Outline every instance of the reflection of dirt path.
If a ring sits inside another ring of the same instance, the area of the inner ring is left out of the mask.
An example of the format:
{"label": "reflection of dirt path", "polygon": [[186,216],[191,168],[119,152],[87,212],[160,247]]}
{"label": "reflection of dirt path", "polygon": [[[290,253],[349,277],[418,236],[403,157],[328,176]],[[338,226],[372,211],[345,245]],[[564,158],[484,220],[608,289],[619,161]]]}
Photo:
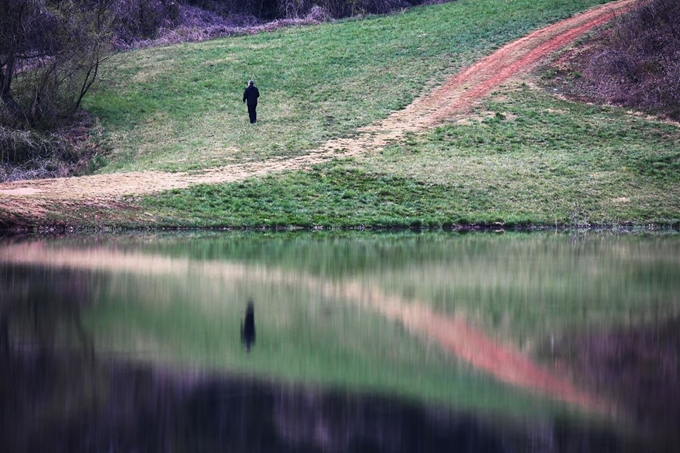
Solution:
{"label": "reflection of dirt path", "polygon": [[173,258],[160,255],[121,252],[104,248],[84,250],[76,249],[57,249],[44,246],[40,243],[0,246],[0,263],[49,266],[53,268],[131,272],[140,275],[173,275],[184,277],[190,275],[227,280],[253,280],[259,283],[282,284],[302,287],[324,299],[351,301],[362,307],[377,311],[389,319],[403,324],[409,331],[435,342],[461,360],[505,383],[519,387],[593,411],[604,412],[608,407],[596,398],[580,391],[569,382],[532,362],[511,345],[499,343],[471,325],[460,316],[453,318],[436,313],[425,302],[407,301],[399,297],[385,293],[374,285],[356,280],[333,282],[326,281],[311,275],[284,271],[279,269],[218,261],[196,261],[185,258]]}
{"label": "reflection of dirt path", "polygon": [[452,78],[429,94],[417,100],[403,110],[395,112],[387,118],[359,130],[358,137],[332,140],[306,155],[290,159],[280,158],[262,162],[239,164],[192,173],[137,172],[99,175],[84,177],[29,181],[0,184],[0,207],[10,212],[23,213],[40,219],[51,201],[82,203],[88,201],[104,205],[127,194],[146,194],[177,188],[185,188],[198,184],[211,184],[237,181],[253,176],[286,170],[303,169],[330,158],[356,155],[376,150],[401,137],[407,132],[425,129],[441,122],[452,115],[466,111],[470,105],[513,76],[531,69],[540,58],[572,41],[589,30],[609,20],[617,13],[631,7],[634,0],[619,0],[542,29],[505,46]]}
{"label": "reflection of dirt path", "polygon": [[409,330],[436,342],[444,349],[470,365],[487,373],[502,382],[523,388],[590,410],[601,412],[607,411],[604,403],[574,387],[570,382],[539,366],[523,355],[511,345],[497,342],[459,316],[452,318],[437,313],[424,303],[416,301],[405,302],[400,298],[389,295],[376,288],[368,288],[356,283],[351,283],[342,287],[338,292],[346,298],[360,301],[390,319],[400,322]]}

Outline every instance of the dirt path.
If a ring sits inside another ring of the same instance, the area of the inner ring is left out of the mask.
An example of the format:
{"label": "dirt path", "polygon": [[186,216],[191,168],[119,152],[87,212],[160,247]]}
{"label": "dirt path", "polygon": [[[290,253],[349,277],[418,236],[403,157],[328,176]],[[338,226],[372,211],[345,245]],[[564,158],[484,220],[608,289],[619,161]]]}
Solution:
{"label": "dirt path", "polygon": [[390,320],[401,324],[411,333],[434,343],[460,360],[504,383],[517,387],[594,412],[605,414],[614,412],[615,408],[597,396],[591,395],[577,388],[564,377],[553,373],[550,369],[540,366],[524,355],[512,344],[499,342],[471,324],[462,316],[451,317],[435,312],[425,301],[409,300],[385,292],[373,282],[354,279],[330,281],[307,274],[287,271],[280,268],[223,261],[197,261],[186,258],[121,251],[103,247],[86,249],[49,247],[39,242],[11,244],[0,247],[0,264],[48,266],[52,268],[115,272],[130,272],[136,275],[171,275],[183,280],[190,276],[213,279],[232,285],[236,282],[251,282],[255,285],[271,284],[298,287],[310,292],[316,301],[331,303],[346,302],[378,313]]}
{"label": "dirt path", "polygon": [[40,219],[54,202],[66,205],[70,202],[104,204],[115,202],[125,195],[140,195],[201,184],[212,184],[237,181],[253,176],[288,170],[304,169],[328,159],[374,152],[389,143],[400,139],[406,133],[427,129],[465,111],[499,85],[532,69],[540,59],[552,52],[567,45],[586,32],[610,20],[616,15],[630,8],[636,0],[620,0],[588,11],[540,30],[507,45],[453,77],[427,95],[418,99],[404,109],[393,113],[388,118],[360,129],[357,137],[332,140],[303,156],[288,159],[282,158],[257,163],[237,164],[193,173],[135,172],[98,175],[83,177],[25,181],[0,184],[0,209],[13,213]]}

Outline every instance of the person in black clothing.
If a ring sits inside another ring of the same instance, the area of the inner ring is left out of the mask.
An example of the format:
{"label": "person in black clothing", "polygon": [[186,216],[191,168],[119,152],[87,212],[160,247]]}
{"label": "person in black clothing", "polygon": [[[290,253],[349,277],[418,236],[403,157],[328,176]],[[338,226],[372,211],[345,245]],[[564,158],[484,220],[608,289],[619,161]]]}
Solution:
{"label": "person in black clothing", "polygon": [[244,92],[243,97],[243,103],[247,102],[248,111],[251,125],[252,124],[256,123],[256,114],[257,100],[259,97],[259,90],[254,85],[254,81],[250,80],[247,87]]}

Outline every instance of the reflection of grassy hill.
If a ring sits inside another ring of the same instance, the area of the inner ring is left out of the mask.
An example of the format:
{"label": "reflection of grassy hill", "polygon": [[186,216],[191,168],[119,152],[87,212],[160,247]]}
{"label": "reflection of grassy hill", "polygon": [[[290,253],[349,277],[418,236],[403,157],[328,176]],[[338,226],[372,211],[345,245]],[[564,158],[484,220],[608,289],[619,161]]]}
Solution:
{"label": "reflection of grassy hill", "polygon": [[402,233],[390,234],[358,233],[332,234],[234,234],[226,235],[200,234],[188,244],[183,236],[158,237],[153,243],[143,246],[146,253],[174,254],[197,260],[231,259],[249,265],[264,265],[277,269],[296,269],[316,279],[336,281],[364,281],[396,296],[429,304],[439,312],[450,314],[463,312],[487,331],[519,343],[535,344],[539,339],[577,329],[585,329],[636,322],[678,312],[680,288],[676,275],[680,263],[668,256],[680,256],[680,244],[674,235],[653,240],[641,235],[593,235],[583,238],[541,233],[523,234],[467,234],[463,235]]}
{"label": "reflection of grassy hill", "polygon": [[[124,294],[112,294],[110,298],[94,306],[87,314],[87,323],[96,334],[95,342],[101,352],[112,351],[171,366],[198,367],[241,374],[251,374],[275,380],[354,389],[369,392],[400,395],[407,398],[432,401],[465,409],[472,408],[493,413],[535,413],[559,406],[502,385],[447,356],[434,345],[428,345],[396,324],[368,311],[348,305],[342,301],[320,301],[298,288],[264,285],[247,291],[238,285],[227,288],[215,298],[192,287],[167,283],[167,289],[174,295],[167,301],[165,292],[161,295],[147,292],[146,302],[132,301]],[[243,315],[245,293],[255,298],[257,341],[250,354],[245,352],[239,340],[239,322]],[[205,288],[210,283],[203,281],[195,285]]]}
{"label": "reflection of grassy hill", "polygon": [[[238,235],[191,241],[159,240],[144,246],[148,251],[179,260],[174,268],[182,270],[185,256],[212,260],[203,267],[197,259],[185,278],[165,277],[162,272],[148,281],[116,273],[100,291],[101,298],[88,312],[88,323],[100,347],[176,365],[193,364],[230,371],[389,392],[450,403],[513,412],[527,402],[525,395],[509,390],[392,322],[343,298],[342,286],[356,282],[402,299],[406,306],[414,301],[433,306],[439,313],[462,313],[494,339],[525,348],[530,355],[547,338],[576,330],[601,329],[678,312],[678,284],[673,275],[678,263],[668,260],[668,249],[679,245],[673,238],[651,242],[632,237],[616,238],[606,237],[574,244],[564,237],[526,236],[401,237],[395,242],[383,237],[358,235],[350,241],[291,236],[269,239],[258,237],[246,242]],[[239,342],[239,325],[248,297],[255,299],[258,339],[252,354],[246,355]],[[331,281],[338,285],[337,294],[319,287]]]}
{"label": "reflection of grassy hill", "polygon": [[[448,74],[470,63],[506,42],[523,36],[532,30],[604,1],[598,0],[515,0],[465,0],[453,3],[412,9],[401,14],[340,22],[313,27],[293,28],[269,33],[125,53],[115,56],[103,71],[105,82],[88,101],[87,108],[100,117],[104,130],[105,144],[113,150],[106,171],[140,169],[181,170],[203,168],[234,162],[300,154],[330,138],[351,134],[358,127],[387,116],[388,112],[405,106],[427,86],[440,82]],[[249,125],[240,99],[245,82],[253,77],[261,89],[261,124],[254,128]]]}

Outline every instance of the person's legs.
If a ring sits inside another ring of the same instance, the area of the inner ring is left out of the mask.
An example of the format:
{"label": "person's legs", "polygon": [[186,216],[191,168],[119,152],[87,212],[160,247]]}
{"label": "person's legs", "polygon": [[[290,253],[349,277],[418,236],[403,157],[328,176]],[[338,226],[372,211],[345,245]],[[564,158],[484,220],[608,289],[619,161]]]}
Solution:
{"label": "person's legs", "polygon": [[256,105],[248,105],[248,110],[250,121],[251,124],[256,122]]}

